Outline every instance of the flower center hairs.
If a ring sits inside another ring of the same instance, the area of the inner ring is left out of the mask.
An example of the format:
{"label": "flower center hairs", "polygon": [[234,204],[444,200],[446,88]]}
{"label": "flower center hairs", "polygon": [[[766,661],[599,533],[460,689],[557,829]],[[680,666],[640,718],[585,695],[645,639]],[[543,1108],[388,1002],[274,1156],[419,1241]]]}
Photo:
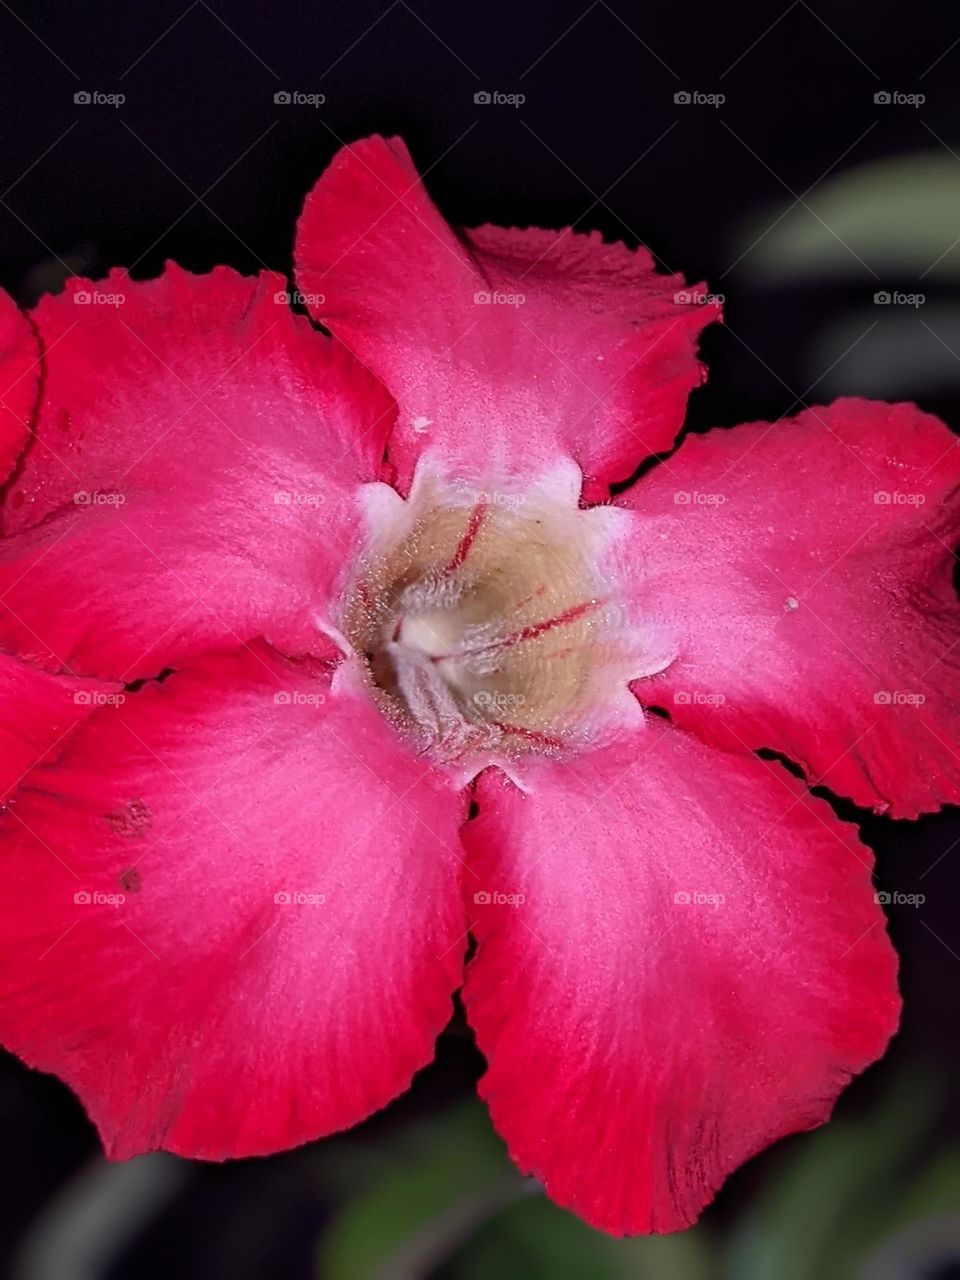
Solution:
{"label": "flower center hairs", "polygon": [[615,551],[629,513],[605,507],[579,509],[580,473],[571,463],[523,490],[442,480],[421,464],[407,501],[383,483],[364,487],[370,539],[346,595],[343,633],[362,664],[364,679],[384,714],[427,754],[468,777],[491,762],[506,766],[533,752],[555,756],[609,739],[619,725],[635,724],[643,715],[627,687],[630,680],[663,668],[670,658],[655,657],[630,620],[628,603],[621,597]]}

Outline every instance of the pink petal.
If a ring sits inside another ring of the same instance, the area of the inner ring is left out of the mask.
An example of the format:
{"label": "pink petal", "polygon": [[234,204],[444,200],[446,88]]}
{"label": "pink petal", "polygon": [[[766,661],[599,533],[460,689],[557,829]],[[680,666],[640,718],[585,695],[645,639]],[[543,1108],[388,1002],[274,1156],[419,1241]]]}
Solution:
{"label": "pink petal", "polygon": [[457,238],[431,202],[401,140],[372,137],[340,151],[309,197],[298,225],[296,255],[299,284],[314,315],[336,332],[387,384],[400,403],[400,415],[389,453],[405,488],[422,451],[431,446],[466,474],[535,473],[555,463],[561,455],[572,456],[585,473],[588,495],[602,498],[610,481],[626,478],[645,455],[669,448],[683,420],[687,394],[701,377],[695,351],[698,332],[718,314],[716,306],[674,300],[685,287],[681,278],[657,275],[647,250],[630,251],[623,244],[605,244],[598,234],[484,227]]}
{"label": "pink petal", "polygon": [[33,668],[6,654],[0,654],[0,706],[4,710],[0,722],[0,807],[6,801],[32,770],[42,762],[65,750],[74,729],[100,706],[113,704],[122,690],[122,686],[53,676]]}
{"label": "pink petal", "polygon": [[527,796],[493,771],[479,779],[479,817],[465,826],[464,841],[481,890],[466,895],[478,953],[467,969],[466,1011],[490,1066],[480,1088],[516,1163],[542,1180],[549,1195],[599,1228],[618,1234],[674,1231],[690,1224],[732,1169],[782,1135],[823,1123],[848,1079],[880,1055],[897,1024],[896,960],[871,888],[871,856],[847,827],[778,765],[714,751],[654,718],[640,739],[563,767],[545,762]]}
{"label": "pink petal", "polygon": [[461,976],[465,924],[458,889],[463,801],[405,748],[369,702],[333,694],[322,671],[282,661],[263,645],[240,654],[215,654],[91,717],[58,763],[36,770],[3,824],[5,866],[0,974],[2,1041],[32,1065],[59,1075],[78,1092],[114,1157],[162,1147],[189,1156],[219,1158],[274,1151],[356,1123],[405,1088],[413,1072],[429,1060]]}
{"label": "pink petal", "polygon": [[960,445],[943,424],[914,407],[845,400],[778,424],[755,424],[692,438],[619,500],[639,514],[636,531],[625,555],[637,568],[635,608],[676,646],[679,656],[662,674],[633,686],[643,702],[664,704],[673,718],[711,742],[738,749],[768,747],[800,763],[809,777],[864,805],[907,818],[960,798],[960,753],[956,747],[960,701],[960,611],[951,577],[958,526],[956,492],[960,476]]}
{"label": "pink petal", "polygon": [[[46,665],[124,679],[155,673],[179,655],[264,634],[293,653],[317,647],[317,617],[353,546],[356,486],[377,476],[393,405],[344,351],[290,312],[281,277],[243,278],[224,268],[197,277],[171,265],[160,279],[136,283],[117,271],[101,282],[71,281],[61,296],[44,298],[34,314],[45,348],[44,394],[34,442],[6,501],[7,530],[17,533],[0,555],[0,642]],[[77,302],[80,296],[123,300]]]}
{"label": "pink petal", "polygon": [[28,437],[31,418],[38,390],[40,369],[38,344],[28,322],[7,294],[0,290],[0,484],[6,480]]}

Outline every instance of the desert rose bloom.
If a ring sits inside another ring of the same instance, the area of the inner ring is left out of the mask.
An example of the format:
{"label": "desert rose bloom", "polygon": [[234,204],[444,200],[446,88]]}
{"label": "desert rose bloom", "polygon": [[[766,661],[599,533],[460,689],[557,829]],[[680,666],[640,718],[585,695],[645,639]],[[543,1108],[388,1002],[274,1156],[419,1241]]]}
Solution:
{"label": "desert rose bloom", "polygon": [[[693,435],[671,453],[698,368],[697,334],[716,312],[637,252],[588,234],[489,228],[454,234],[431,204],[401,143],[372,139],[342,151],[309,197],[296,233],[297,289],[326,334],[289,308],[283,279],[168,269],[155,281],[72,282],[25,317],[2,312],[4,531],[0,561],[0,640],[4,689],[0,1037],[21,1057],[73,1086],[117,1158],[156,1148],[212,1159],[276,1151],[354,1124],[393,1098],[430,1058],[458,987],[489,1067],[479,1087],[514,1159],[558,1201],[609,1232],[672,1231],[691,1223],[731,1169],[779,1136],[824,1122],[845,1082],[881,1054],[897,1023],[896,963],[857,832],[759,747],[788,756],[813,781],[878,811],[909,817],[960,798],[956,748],[960,616],[951,578],[958,449],[948,429],[913,406],[846,401],[786,421]],[[667,453],[632,487],[622,486],[646,457]]]}

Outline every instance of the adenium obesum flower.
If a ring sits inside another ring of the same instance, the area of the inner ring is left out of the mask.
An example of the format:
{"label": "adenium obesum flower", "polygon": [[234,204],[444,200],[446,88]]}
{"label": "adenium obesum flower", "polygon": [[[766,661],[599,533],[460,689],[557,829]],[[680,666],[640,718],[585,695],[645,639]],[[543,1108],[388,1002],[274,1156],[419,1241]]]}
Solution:
{"label": "adenium obesum flower", "polygon": [[567,230],[450,230],[429,200],[401,143],[370,139],[342,151],[309,197],[296,233],[297,290],[332,338],[289,308],[283,279],[168,269],[155,281],[73,282],[26,317],[2,311],[4,526],[0,571],[2,727],[0,1039],[28,1063],[62,1077],[80,1096],[115,1158],[157,1148],[212,1159],[272,1152],[354,1124],[395,1097],[430,1058],[458,987],[488,1067],[479,1087],[514,1160],[558,1201],[609,1232],[671,1231],[691,1223],[731,1169],[779,1136],[824,1122],[845,1082],[881,1054],[897,1023],[896,964],[873,889],[870,851],[764,747],[856,804],[907,818],[960,798],[956,737],[960,617],[951,577],[960,453],[947,428],[915,407],[848,400],[783,421],[691,436],[672,452],[699,369],[695,342],[717,308],[688,302],[682,281],[656,273],[648,254]]}

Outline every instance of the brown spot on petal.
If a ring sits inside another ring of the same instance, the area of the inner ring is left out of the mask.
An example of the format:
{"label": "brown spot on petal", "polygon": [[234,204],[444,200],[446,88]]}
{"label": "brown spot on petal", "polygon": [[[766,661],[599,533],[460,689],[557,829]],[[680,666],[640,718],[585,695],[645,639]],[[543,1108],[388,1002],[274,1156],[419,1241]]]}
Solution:
{"label": "brown spot on petal", "polygon": [[122,889],[127,892],[138,893],[142,886],[142,878],[138,868],[132,867],[123,872],[120,878],[120,884]]}
{"label": "brown spot on petal", "polygon": [[152,826],[153,816],[148,806],[140,799],[127,801],[120,811],[106,814],[105,818],[116,834],[129,838],[139,838],[146,834]]}

